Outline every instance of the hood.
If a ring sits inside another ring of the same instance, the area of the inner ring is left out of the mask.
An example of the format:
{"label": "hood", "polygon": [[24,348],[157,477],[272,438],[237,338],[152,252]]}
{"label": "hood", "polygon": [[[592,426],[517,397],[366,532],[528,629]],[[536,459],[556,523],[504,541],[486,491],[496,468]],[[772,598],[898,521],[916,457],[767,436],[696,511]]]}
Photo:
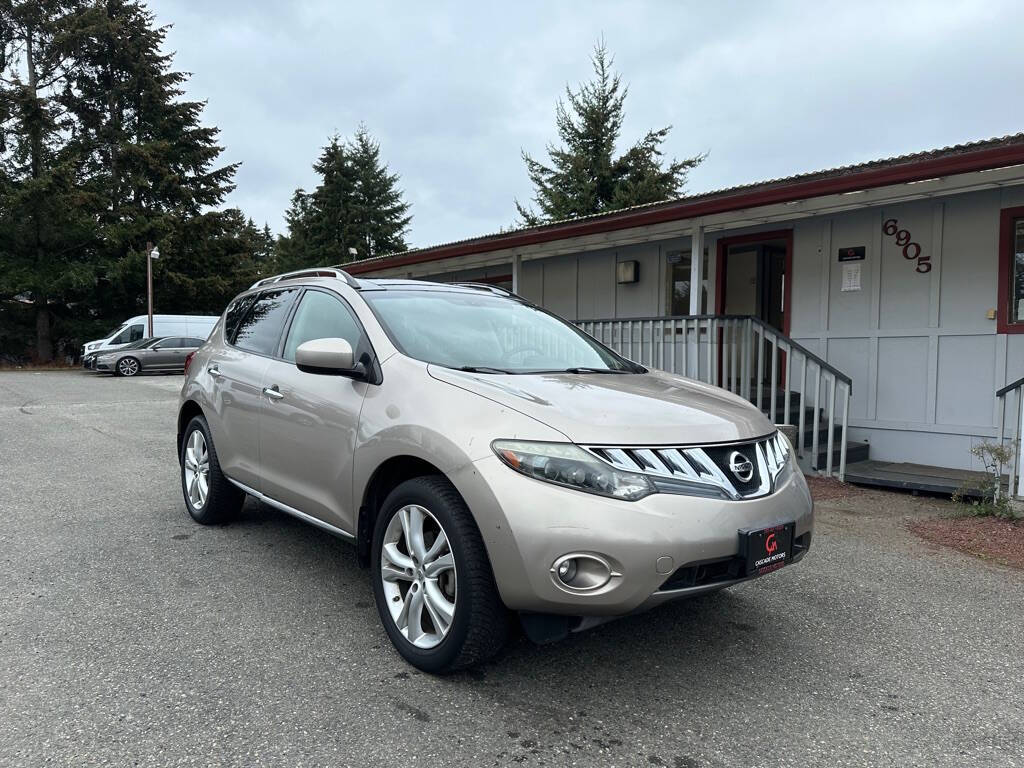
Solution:
{"label": "hood", "polygon": [[719,388],[679,376],[653,371],[646,374],[560,374],[496,375],[462,372],[430,364],[428,371],[432,377],[511,407],[560,431],[572,441],[581,444],[639,446],[728,442],[762,437],[772,432],[774,427],[767,417],[746,401]]}

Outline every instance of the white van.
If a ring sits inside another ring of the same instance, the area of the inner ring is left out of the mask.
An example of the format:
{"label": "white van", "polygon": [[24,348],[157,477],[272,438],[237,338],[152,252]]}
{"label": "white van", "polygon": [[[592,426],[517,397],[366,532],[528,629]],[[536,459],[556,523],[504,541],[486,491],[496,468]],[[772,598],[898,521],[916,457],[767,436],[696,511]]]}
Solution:
{"label": "white van", "polygon": [[[140,315],[129,319],[101,338],[84,344],[82,350],[82,365],[90,369],[97,353],[114,350],[127,344],[148,337],[148,315]],[[170,336],[181,337],[193,337],[206,339],[220,317],[213,316],[171,315],[153,314],[153,336],[162,337]]]}

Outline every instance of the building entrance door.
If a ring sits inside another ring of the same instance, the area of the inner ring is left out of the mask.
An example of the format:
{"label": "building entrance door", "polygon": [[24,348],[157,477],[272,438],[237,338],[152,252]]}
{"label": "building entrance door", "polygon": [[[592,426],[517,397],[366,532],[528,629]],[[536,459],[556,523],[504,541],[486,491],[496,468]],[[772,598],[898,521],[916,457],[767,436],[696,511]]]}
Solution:
{"label": "building entrance door", "polygon": [[[758,318],[787,336],[789,332],[789,287],[792,247],[792,231],[782,231],[719,240],[718,255],[718,306],[721,313],[729,315],[748,315]],[[782,381],[785,369],[784,355],[779,354],[776,382]],[[771,364],[764,366],[763,383],[771,383]],[[767,361],[771,360],[770,348],[764,351]]]}

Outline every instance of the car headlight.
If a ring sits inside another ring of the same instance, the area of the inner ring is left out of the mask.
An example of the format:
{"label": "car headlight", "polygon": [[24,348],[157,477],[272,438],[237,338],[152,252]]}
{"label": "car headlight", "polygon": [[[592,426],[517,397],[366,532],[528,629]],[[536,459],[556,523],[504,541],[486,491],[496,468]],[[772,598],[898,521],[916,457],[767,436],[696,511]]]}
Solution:
{"label": "car headlight", "polygon": [[655,486],[646,475],[619,470],[610,466],[576,445],[565,443],[532,442],[509,440],[497,440],[492,443],[492,448],[497,456],[512,469],[535,479],[594,494],[631,501],[638,500],[656,492]]}

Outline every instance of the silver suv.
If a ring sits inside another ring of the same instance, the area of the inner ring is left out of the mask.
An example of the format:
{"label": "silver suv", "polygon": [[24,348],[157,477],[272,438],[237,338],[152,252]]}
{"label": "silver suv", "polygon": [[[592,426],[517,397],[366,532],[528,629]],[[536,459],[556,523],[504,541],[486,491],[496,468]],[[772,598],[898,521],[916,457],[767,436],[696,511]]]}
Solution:
{"label": "silver suv", "polygon": [[736,584],[796,562],[809,550],[813,521],[811,495],[784,436],[751,404],[721,389],[646,368],[627,360],[562,320],[523,299],[491,286],[396,280],[357,280],[339,269],[323,268],[263,280],[232,301],[207,341],[190,359],[176,427],[186,509],[199,524],[223,523],[239,512],[246,494],[354,543],[360,564],[370,568],[376,605],[389,637],[404,658],[424,671],[440,673],[472,665],[494,654],[505,642],[510,616],[517,615],[530,639],[544,643],[624,614]]}

